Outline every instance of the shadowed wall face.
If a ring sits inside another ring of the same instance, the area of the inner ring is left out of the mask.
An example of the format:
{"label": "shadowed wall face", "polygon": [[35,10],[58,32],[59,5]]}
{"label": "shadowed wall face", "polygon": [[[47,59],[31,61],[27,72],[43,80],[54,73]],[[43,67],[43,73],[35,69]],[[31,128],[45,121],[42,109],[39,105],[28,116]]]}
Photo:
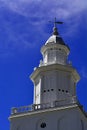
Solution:
{"label": "shadowed wall face", "polygon": [[34,114],[31,113],[30,115],[25,115],[27,116],[20,117],[20,114],[18,118],[15,118],[11,119],[11,129],[14,130],[30,130],[28,129],[37,130],[43,130],[41,129],[48,130],[54,130],[52,129],[57,130],[87,130],[85,129],[84,128],[84,124],[80,118],[80,117],[79,113],[78,108],[72,108],[70,109],[60,110],[44,112],[44,113],[42,112]]}

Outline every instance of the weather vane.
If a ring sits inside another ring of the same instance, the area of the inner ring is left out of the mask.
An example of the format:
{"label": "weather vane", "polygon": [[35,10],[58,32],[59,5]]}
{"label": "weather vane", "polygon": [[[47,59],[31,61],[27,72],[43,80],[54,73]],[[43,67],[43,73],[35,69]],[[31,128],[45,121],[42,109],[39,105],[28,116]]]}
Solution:
{"label": "weather vane", "polygon": [[53,35],[59,35],[56,25],[59,24],[63,24],[63,22],[57,21],[56,20],[56,16],[53,22],[52,21],[48,21],[54,24],[53,33]]}
{"label": "weather vane", "polygon": [[62,24],[64,23],[60,21],[56,21],[56,16],[53,22],[51,21],[48,22],[54,23],[54,27],[56,28],[56,24]]}

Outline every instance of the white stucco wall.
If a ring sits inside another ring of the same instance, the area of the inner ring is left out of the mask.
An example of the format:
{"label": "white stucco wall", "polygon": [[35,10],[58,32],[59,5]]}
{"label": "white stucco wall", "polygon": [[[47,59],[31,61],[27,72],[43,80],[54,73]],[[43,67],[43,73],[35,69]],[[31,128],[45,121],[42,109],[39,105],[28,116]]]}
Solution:
{"label": "white stucco wall", "polygon": [[[87,120],[86,120],[80,116],[80,113],[79,108],[75,107],[77,108],[70,108],[62,110],[57,110],[49,111],[49,110],[45,112],[42,112],[34,114],[35,113],[30,114],[30,115],[28,114],[24,116],[15,117],[11,119],[11,130],[87,130]],[[41,128],[41,123],[46,123],[46,127],[45,128]]]}
{"label": "white stucco wall", "polygon": [[76,88],[75,87],[73,78],[71,73],[66,71],[55,70],[51,70],[49,71],[45,71],[36,78],[35,81],[34,85],[35,87],[34,96],[35,94],[34,103],[36,104],[43,103],[47,103],[57,100],[55,101],[70,97],[71,96],[75,96],[76,92],[75,91]]}
{"label": "white stucco wall", "polygon": [[65,64],[67,63],[67,53],[63,50],[60,48],[61,49],[55,48],[51,48],[45,51],[47,52],[44,52],[43,59],[43,63],[46,64],[50,64],[54,63]]}

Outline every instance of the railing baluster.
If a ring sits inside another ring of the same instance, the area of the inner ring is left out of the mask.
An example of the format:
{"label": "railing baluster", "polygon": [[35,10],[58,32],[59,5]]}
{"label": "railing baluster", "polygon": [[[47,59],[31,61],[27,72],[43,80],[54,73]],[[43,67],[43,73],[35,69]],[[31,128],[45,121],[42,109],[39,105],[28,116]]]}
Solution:
{"label": "railing baluster", "polygon": [[29,112],[37,110],[46,109],[55,107],[59,107],[67,105],[69,105],[73,104],[77,102],[77,100],[76,96],[72,96],[74,97],[69,97],[61,100],[55,101],[48,103],[38,104],[34,104],[29,106],[25,106],[17,108],[12,108],[11,111],[12,116],[14,114],[18,114],[22,113]]}

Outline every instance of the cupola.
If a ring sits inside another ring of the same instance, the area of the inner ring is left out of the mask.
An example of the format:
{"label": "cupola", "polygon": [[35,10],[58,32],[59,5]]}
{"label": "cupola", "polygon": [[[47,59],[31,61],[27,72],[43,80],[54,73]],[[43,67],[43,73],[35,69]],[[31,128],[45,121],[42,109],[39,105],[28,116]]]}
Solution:
{"label": "cupola", "polygon": [[56,26],[56,23],[60,24],[63,22],[56,22],[56,20],[53,28],[53,32],[52,36],[49,37],[45,44],[45,45],[42,46],[41,51],[41,52],[43,56],[43,62],[42,60],[41,65],[45,65],[52,64],[56,63],[65,65],[66,64],[67,64],[68,55],[70,51],[69,47],[65,43],[59,34],[58,30]]}

